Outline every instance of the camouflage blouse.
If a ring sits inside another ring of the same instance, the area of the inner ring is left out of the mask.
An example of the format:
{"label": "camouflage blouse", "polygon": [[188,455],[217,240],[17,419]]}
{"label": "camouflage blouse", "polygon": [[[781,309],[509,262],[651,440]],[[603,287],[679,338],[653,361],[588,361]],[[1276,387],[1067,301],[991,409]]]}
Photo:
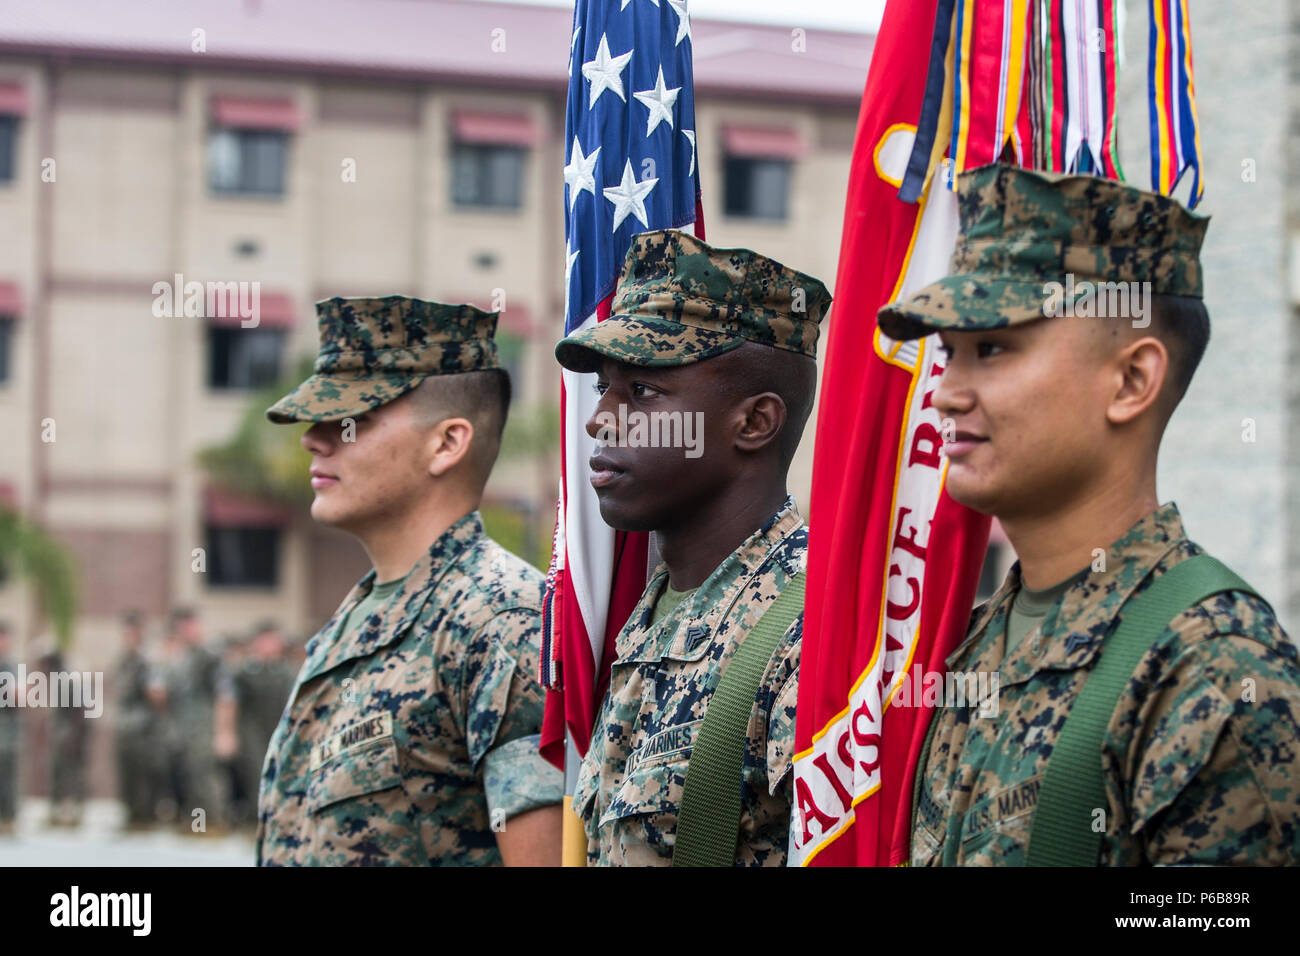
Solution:
{"label": "camouflage blouse", "polygon": [[[652,620],[654,607],[669,574],[661,563],[618,638],[610,685],[595,723],[594,736],[579,775],[573,801],[589,836],[588,862],[593,865],[670,865],[675,843],[677,814],[692,747],[719,676],[739,645],[788,582],[806,566],[807,530],[791,497],[784,507],[728,556],[696,591],[655,624]],[[767,665],[751,713],[742,770],[742,810],[736,865],[782,866],[786,862],[791,803],[791,768],[802,614],[789,627]]]}
{"label": "camouflage blouse", "polygon": [[373,570],[353,590],[307,648],[307,657],[269,747],[261,781],[257,858],[260,865],[500,864],[495,835],[513,815],[562,799],[562,777],[536,752],[544,707],[541,689],[534,679],[538,649],[543,576],[485,536],[477,511],[459,520],[437,540],[385,606],[341,635],[335,631],[373,584]]}
{"label": "camouflage blouse", "polygon": [[[1101,865],[1300,863],[1300,673],[1296,648],[1263,602],[1239,591],[1211,597],[1176,617],[1142,657],[1107,726],[1100,761],[1107,797]],[[1024,865],[1042,775],[1070,709],[1120,616],[1123,603],[1174,565],[1202,551],[1185,537],[1177,507],[1170,503],[1143,519],[1105,552],[1105,571],[1091,571],[1071,587],[1038,628],[1003,660],[1007,614],[1020,583],[1018,564],[992,599],[976,613],[969,637],[946,661],[951,672],[1000,672],[1000,696],[996,710],[977,704],[938,710],[913,812],[912,865]]]}

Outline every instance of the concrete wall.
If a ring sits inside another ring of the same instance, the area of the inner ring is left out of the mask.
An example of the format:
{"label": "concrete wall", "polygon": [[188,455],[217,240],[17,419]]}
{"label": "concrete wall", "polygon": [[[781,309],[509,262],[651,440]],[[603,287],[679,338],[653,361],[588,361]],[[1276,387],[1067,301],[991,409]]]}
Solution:
{"label": "concrete wall", "polygon": [[[1209,350],[1166,434],[1161,455],[1159,483],[1161,498],[1178,502],[1188,535],[1238,571],[1272,602],[1284,626],[1293,631],[1300,598],[1295,571],[1294,490],[1287,487],[1294,476],[1294,366],[1287,361],[1293,345],[1294,301],[1288,288],[1288,202],[1294,204],[1296,188],[1286,169],[1287,117],[1293,108],[1293,39],[1288,30],[1293,4],[1282,0],[1191,1],[1189,5],[1195,55],[1195,78],[1204,160],[1205,198],[1197,210],[1213,215],[1203,252],[1207,304],[1213,328]],[[1127,67],[1122,88],[1121,160],[1130,183],[1151,188],[1146,101],[1146,5],[1128,0]],[[1187,200],[1190,174],[1176,193]]]}

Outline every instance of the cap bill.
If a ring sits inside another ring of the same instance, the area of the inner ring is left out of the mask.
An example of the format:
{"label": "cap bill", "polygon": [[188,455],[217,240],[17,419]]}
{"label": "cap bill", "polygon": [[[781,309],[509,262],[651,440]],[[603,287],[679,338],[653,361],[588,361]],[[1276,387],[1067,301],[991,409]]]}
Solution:
{"label": "cap bill", "polygon": [[577,372],[599,371],[604,358],[640,367],[670,367],[690,364],[728,352],[744,344],[745,338],[655,317],[615,315],[591,327],[572,334],[559,342],[555,350],[556,358],[564,368]]}
{"label": "cap bill", "polygon": [[266,413],[269,420],[276,423],[311,422],[333,421],[360,415],[395,399],[421,383],[425,376],[412,376],[408,371],[397,373],[369,373],[359,376],[314,374],[269,408]]}
{"label": "cap bill", "polygon": [[925,287],[907,299],[884,306],[878,311],[878,325],[884,334],[897,341],[919,338],[940,330],[990,330],[1029,322],[1061,314],[1053,307],[1064,308],[1064,297],[1054,297],[1051,289],[1042,282],[993,276],[963,274],[946,276]]}

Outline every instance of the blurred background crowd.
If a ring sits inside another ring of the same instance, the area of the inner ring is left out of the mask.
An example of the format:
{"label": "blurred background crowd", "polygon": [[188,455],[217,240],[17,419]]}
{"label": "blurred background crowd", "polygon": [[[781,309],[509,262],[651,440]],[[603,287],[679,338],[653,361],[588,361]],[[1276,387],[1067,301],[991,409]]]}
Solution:
{"label": "blurred background crowd", "polygon": [[[117,798],[123,810],[122,827],[129,832],[168,826],[183,834],[223,836],[234,830],[250,831],[256,825],[256,804],[262,761],[301,662],[302,644],[287,641],[275,621],[261,621],[249,630],[209,640],[201,615],[193,608],[178,608],[153,628],[143,615],[133,610],[121,616],[120,648],[109,674],[107,711],[114,716],[107,729],[116,771]],[[101,724],[79,707],[0,707],[0,835],[13,833],[18,805],[22,749],[32,747],[42,756],[49,798],[46,825],[57,827],[79,827],[88,795],[87,778],[90,740]],[[10,626],[0,621],[0,671],[18,674]],[[37,658],[33,669],[48,673],[65,670],[64,654],[53,649]]]}

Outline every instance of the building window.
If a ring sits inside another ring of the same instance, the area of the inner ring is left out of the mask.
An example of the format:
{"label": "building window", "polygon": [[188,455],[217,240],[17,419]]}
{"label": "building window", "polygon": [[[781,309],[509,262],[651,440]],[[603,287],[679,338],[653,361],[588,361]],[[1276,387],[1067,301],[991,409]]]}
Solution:
{"label": "building window", "polygon": [[270,527],[209,527],[207,531],[207,563],[208,583],[214,587],[276,587],[278,578],[277,572],[281,529]]}
{"label": "building window", "polygon": [[283,196],[288,136],[283,130],[217,128],[210,133],[208,153],[210,184],[214,192],[233,195]]}
{"label": "building window", "polygon": [[789,160],[730,156],[725,159],[724,173],[725,185],[725,214],[729,216],[775,220],[787,219],[787,203],[791,164]]}
{"label": "building window", "polygon": [[268,386],[279,379],[285,345],[285,331],[277,328],[250,328],[218,326],[209,327],[209,387],[216,389],[256,389]]}
{"label": "building window", "polygon": [[453,148],[452,179],[453,202],[457,207],[502,209],[516,209],[522,207],[525,149],[513,146],[457,143]]}
{"label": "building window", "polygon": [[0,116],[0,183],[12,182],[14,178],[17,137],[18,118],[14,116]]}
{"label": "building window", "polygon": [[15,324],[12,317],[0,316],[0,385],[5,384],[9,381],[10,377],[13,331]]}

